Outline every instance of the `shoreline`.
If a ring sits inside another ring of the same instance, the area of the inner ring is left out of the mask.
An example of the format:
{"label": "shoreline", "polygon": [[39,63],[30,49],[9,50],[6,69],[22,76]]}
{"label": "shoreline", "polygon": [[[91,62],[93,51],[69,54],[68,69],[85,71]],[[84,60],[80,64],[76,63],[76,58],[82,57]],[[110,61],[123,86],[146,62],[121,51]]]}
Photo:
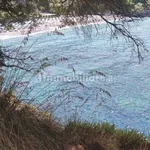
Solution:
{"label": "shoreline", "polygon": [[[88,25],[99,24],[103,24],[107,23],[98,16],[94,16],[95,22],[92,21],[94,20],[90,20],[91,18],[88,20],[86,20],[86,22],[82,24],[77,23],[77,24],[69,26],[67,25],[63,25],[65,26],[61,27],[62,23],[63,22],[61,22],[63,18],[59,17],[55,18],[49,18],[48,20],[44,19],[46,20],[41,19],[41,23],[40,21],[38,26],[37,24],[37,28],[36,26],[29,35],[38,35],[36,34],[46,33],[55,32],[55,30],[60,31],[64,29],[66,29],[74,27],[79,27]],[[5,40],[14,38],[23,37],[27,36],[29,28],[30,28],[30,25],[28,21],[27,23],[20,27],[20,29],[18,29],[16,28],[11,31],[8,31],[0,33],[0,40]],[[109,19],[111,22],[113,19],[113,17],[111,16],[106,16],[108,20]],[[23,27],[26,26],[29,25],[28,27]],[[75,19],[77,18],[72,18]]]}

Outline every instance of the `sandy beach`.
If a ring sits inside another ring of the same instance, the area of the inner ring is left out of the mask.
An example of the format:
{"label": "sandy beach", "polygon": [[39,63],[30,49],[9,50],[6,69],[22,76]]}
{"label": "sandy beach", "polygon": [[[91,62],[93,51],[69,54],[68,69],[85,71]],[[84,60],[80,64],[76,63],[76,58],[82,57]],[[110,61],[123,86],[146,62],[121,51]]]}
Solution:
{"label": "sandy beach", "polygon": [[[53,31],[61,34],[61,30],[65,28],[69,28],[69,27],[85,25],[90,24],[95,24],[93,23],[101,24],[106,22],[99,17],[101,16],[93,16],[95,17],[90,18],[92,17],[87,18],[84,20],[82,20],[82,24],[78,23],[79,22],[79,18],[71,18],[69,19],[73,21],[77,24],[68,26],[63,24],[64,17],[54,17],[46,18],[46,17],[35,20],[37,25],[35,27],[31,21],[24,22],[26,23],[22,25],[16,23],[16,24],[13,25],[13,29],[9,31],[1,31],[0,36],[0,40],[2,40],[16,37],[25,36],[29,33],[31,26],[33,26],[33,29],[32,29],[30,34],[32,35],[42,33],[48,33]],[[112,20],[113,20],[112,16],[106,16],[107,19]],[[93,21],[94,19],[94,23]]]}

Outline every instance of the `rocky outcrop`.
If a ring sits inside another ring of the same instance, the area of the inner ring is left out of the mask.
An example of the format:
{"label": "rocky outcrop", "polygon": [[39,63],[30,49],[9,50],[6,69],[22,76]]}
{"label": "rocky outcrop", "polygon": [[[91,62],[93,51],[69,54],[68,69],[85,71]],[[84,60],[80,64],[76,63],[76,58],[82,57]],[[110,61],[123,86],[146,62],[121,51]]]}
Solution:
{"label": "rocky outcrop", "polygon": [[150,17],[150,9],[145,9],[142,11],[134,14],[134,17]]}

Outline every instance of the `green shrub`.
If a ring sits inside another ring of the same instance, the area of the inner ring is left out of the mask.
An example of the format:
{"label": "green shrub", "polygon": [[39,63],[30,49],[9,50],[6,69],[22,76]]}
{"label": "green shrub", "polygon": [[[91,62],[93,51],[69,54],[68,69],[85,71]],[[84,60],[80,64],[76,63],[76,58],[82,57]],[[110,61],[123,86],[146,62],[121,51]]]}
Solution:
{"label": "green shrub", "polygon": [[122,147],[125,148],[138,148],[138,147],[147,145],[147,141],[144,135],[134,130],[128,131],[129,130],[125,131],[121,130],[117,130],[116,135],[117,140],[119,141],[121,149]]}

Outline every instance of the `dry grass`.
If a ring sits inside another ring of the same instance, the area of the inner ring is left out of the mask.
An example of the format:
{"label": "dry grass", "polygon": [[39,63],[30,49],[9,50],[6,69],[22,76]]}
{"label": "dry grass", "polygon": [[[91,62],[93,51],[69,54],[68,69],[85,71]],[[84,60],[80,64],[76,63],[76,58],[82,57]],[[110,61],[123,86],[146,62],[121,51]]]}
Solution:
{"label": "dry grass", "polygon": [[59,150],[59,143],[57,143],[59,135],[61,129],[51,117],[49,117],[43,113],[40,112],[34,108],[29,106],[25,105],[22,104],[8,93],[6,93],[0,95],[0,108],[1,106],[0,113],[0,143],[0,149],[13,150],[41,150],[48,149],[50,150],[57,149]]}
{"label": "dry grass", "polygon": [[[129,131],[117,130],[114,125],[111,125],[107,123],[99,124],[93,124],[77,122],[71,122],[67,124],[64,131],[63,130],[64,136],[65,142],[66,142],[70,145],[75,145],[73,146],[82,145],[83,149],[86,150],[148,150],[150,149],[150,145],[147,141],[144,135],[140,134],[136,131]],[[80,150],[76,148],[75,150]],[[68,134],[69,132],[69,136]]]}
{"label": "dry grass", "polygon": [[23,104],[19,101],[10,93],[1,93],[0,96],[0,150],[150,150],[150,144],[146,140],[146,139],[143,135],[139,134],[135,131],[128,131],[116,130],[114,125],[109,125],[108,123],[100,124],[94,124],[75,122],[70,122],[65,126],[63,127],[60,125],[49,115],[36,109],[35,107]]}

